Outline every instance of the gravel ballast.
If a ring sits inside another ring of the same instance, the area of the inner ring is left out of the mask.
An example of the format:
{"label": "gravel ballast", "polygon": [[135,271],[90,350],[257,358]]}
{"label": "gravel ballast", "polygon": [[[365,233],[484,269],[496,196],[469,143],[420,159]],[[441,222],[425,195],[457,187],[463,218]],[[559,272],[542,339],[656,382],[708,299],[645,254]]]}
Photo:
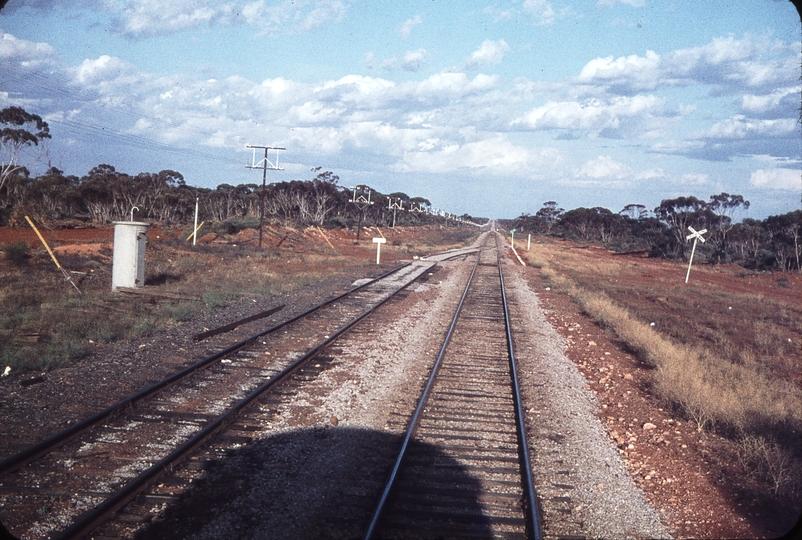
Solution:
{"label": "gravel ballast", "polygon": [[626,466],[596,416],[599,406],[595,396],[588,388],[585,379],[565,353],[566,343],[547,320],[535,293],[524,280],[522,273],[533,270],[507,263],[504,268],[521,382],[535,480],[542,506],[545,533],[551,537],[573,536],[615,538],[667,538],[671,536],[661,524],[659,513],[646,501],[643,493],[632,481]]}
{"label": "gravel ballast", "polygon": [[[265,538],[337,538],[362,536],[361,515],[375,503],[389,450],[397,446],[405,426],[404,411],[411,412],[438,351],[473,262],[446,262],[431,270],[425,281],[414,284],[404,297],[387,305],[324,354],[332,358],[323,373],[305,383],[294,397],[271,411],[271,422],[255,433],[253,443],[232,452],[205,475],[198,485],[185,494],[176,508],[153,506],[154,521],[138,538],[250,539]],[[508,262],[505,271],[533,465],[547,537],[669,538],[656,510],[647,503],[597,417],[598,403],[574,363],[564,355],[566,343],[548,322],[535,293],[526,282],[524,272],[534,271]],[[193,342],[190,335],[226,321],[285,302],[288,307],[273,319],[283,319],[349,283],[340,277],[314,291],[296,292],[284,299],[243,299],[231,308],[182,327],[137,343],[108,347],[102,362],[71,368],[49,376],[43,384],[24,389],[8,388],[21,415],[14,428],[29,427],[24,441],[7,442],[1,450],[6,455],[84,415],[213,349],[217,340]],[[69,414],[36,424],[38,408],[48,397],[53,406],[68,405]],[[226,336],[246,336],[260,323],[251,323]],[[109,386],[101,395],[89,381]]]}
{"label": "gravel ballast", "polygon": [[[145,534],[150,538],[186,537],[201,540],[216,538],[328,538],[359,537],[364,531],[357,525],[381,488],[379,482],[359,480],[381,473],[387,458],[383,449],[397,446],[403,422],[393,422],[391,410],[410,410],[437,352],[472,263],[442,263],[427,283],[414,285],[406,299],[390,306],[331,351],[337,360],[312,383],[304,386],[292,402],[281,406],[271,425],[259,434],[260,440],[214,469],[201,487],[186,498],[184,508],[174,510]],[[636,487],[596,416],[597,403],[574,364],[563,354],[565,342],[546,320],[535,294],[519,274],[527,270],[507,264],[505,268],[515,330],[516,350],[520,365],[535,478],[541,500],[546,537],[669,538],[656,510],[647,503],[641,490]],[[187,515],[199,516],[189,530]],[[203,508],[217,502],[223,505],[204,512]]]}

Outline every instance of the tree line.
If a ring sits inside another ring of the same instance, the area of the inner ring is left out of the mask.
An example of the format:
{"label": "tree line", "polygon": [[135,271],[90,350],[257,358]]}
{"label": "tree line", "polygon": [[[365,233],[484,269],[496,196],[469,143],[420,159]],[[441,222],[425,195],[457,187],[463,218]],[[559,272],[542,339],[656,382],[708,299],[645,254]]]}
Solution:
{"label": "tree line", "polygon": [[535,215],[524,214],[512,221],[511,225],[521,231],[585,242],[599,243],[618,252],[637,251],[648,252],[649,256],[687,260],[689,243],[685,240],[692,226],[697,232],[706,228],[705,243],[697,246],[697,253],[713,264],[732,262],[754,270],[802,271],[799,260],[802,253],[802,209],[760,220],[749,218],[737,222],[740,213],[748,209],[751,204],[740,195],[721,193],[704,200],[691,196],[663,200],[651,213],[642,204],[629,204],[617,213],[601,207],[575,209],[566,211],[554,201],[547,201]]}
{"label": "tree line", "polygon": [[42,143],[51,138],[48,124],[40,117],[13,105],[0,111],[0,225],[21,225],[25,215],[35,216],[44,221],[82,219],[97,224],[127,219],[134,208],[138,219],[151,219],[166,224],[188,223],[193,219],[196,200],[201,210],[201,219],[219,222],[260,217],[285,226],[352,226],[356,224],[394,225],[424,223],[444,218],[447,222],[456,216],[439,212],[435,215],[428,200],[422,197],[411,197],[401,192],[382,194],[365,185],[349,188],[338,185],[339,176],[318,167],[312,170],[315,175],[312,179],[273,183],[263,188],[257,184],[220,184],[214,189],[188,186],[180,173],[172,170],[131,175],[118,171],[110,164],[100,164],[81,177],[66,174],[51,166],[42,176],[31,176],[28,166],[44,158]]}
{"label": "tree line", "polygon": [[193,221],[196,199],[200,209],[200,219],[218,222],[252,219],[264,215],[266,222],[292,227],[320,226],[335,227],[349,227],[359,223],[383,226],[420,224],[443,219],[441,215],[433,215],[430,201],[422,197],[413,197],[401,192],[383,194],[365,185],[350,188],[339,185],[339,176],[318,167],[312,170],[314,177],[307,180],[294,180],[269,184],[263,189],[259,184],[220,184],[214,189],[188,186],[180,173],[172,170],[131,175],[116,170],[112,165],[102,164],[93,168],[83,177],[72,176],[52,167],[42,176],[31,176],[26,168],[19,168],[7,177],[0,190],[0,224],[15,226],[23,224],[24,215],[37,216],[40,220],[55,222],[77,218],[95,224],[130,219],[131,209],[136,208],[135,219],[149,219],[165,224],[185,224]]}

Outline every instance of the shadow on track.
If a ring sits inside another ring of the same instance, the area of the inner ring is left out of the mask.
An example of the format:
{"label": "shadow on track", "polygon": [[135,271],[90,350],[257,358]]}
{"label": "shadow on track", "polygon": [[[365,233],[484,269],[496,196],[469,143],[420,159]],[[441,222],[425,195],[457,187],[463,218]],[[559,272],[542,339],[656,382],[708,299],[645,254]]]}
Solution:
{"label": "shadow on track", "polygon": [[[261,539],[335,539],[363,537],[402,439],[395,435],[362,429],[327,427],[287,432],[258,441],[232,452],[209,470],[205,478],[183,496],[178,505],[167,510],[163,519],[151,524],[136,537],[141,540],[163,540],[181,538],[232,540]],[[470,476],[461,465],[434,446],[419,444],[414,449],[417,455],[451,468],[455,484],[475,496],[462,504],[465,514],[481,514],[479,499],[481,488],[478,481]],[[488,523],[471,523],[471,538],[493,538]],[[404,538],[435,538],[423,529],[417,534],[404,534]]]}

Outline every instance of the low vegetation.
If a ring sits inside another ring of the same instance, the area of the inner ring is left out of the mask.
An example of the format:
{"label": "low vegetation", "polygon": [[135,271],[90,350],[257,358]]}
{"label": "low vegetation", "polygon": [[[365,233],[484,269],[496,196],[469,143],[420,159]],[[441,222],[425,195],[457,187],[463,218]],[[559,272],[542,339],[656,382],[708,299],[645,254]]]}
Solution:
{"label": "low vegetation", "polygon": [[[351,252],[336,253],[321,239],[312,242],[298,230],[282,230],[282,236],[289,237],[280,248],[274,247],[276,234],[271,232],[269,246],[259,250],[254,247],[255,230],[249,229],[246,236],[221,236],[219,244],[191,246],[185,239],[185,231],[163,232],[159,240],[150,235],[146,256],[146,288],[171,296],[135,297],[110,292],[112,251],[109,245],[92,244],[96,249],[84,255],[63,255],[59,257],[62,266],[73,271],[72,277],[82,292],[80,296],[56,269],[44,249],[13,246],[4,248],[0,263],[0,372],[10,365],[12,374],[48,370],[68,365],[86,356],[99,344],[139,338],[157,333],[208,310],[223,307],[244,296],[277,296],[312,285],[338,274],[362,276],[375,272],[375,248],[368,238],[355,247],[351,238],[342,241]],[[388,245],[381,251],[385,257],[405,258],[462,245],[476,228],[434,228],[402,234],[408,241]],[[215,230],[228,230],[223,225]]]}
{"label": "low vegetation", "polygon": [[[522,254],[541,274],[554,290],[570,295],[586,314],[610,331],[645,364],[653,368],[648,383],[653,393],[662,404],[695,423],[699,431],[714,431],[732,440],[738,460],[748,473],[749,478],[770,493],[799,501],[802,496],[802,449],[799,442],[802,429],[802,391],[800,387],[799,336],[802,332],[802,307],[780,303],[756,294],[726,292],[715,287],[644,285],[637,279],[645,270],[630,259],[609,261],[609,257],[600,257],[598,250],[581,249],[543,239]],[[676,265],[677,276],[682,275],[682,267]]]}

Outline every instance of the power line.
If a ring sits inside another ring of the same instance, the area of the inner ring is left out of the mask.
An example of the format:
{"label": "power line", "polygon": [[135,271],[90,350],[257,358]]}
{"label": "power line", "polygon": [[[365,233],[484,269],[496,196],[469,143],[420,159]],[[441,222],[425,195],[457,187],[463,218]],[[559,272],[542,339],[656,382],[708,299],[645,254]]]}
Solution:
{"label": "power line", "polygon": [[[5,73],[11,72],[15,77],[13,81],[23,79],[25,83],[31,84],[52,93],[59,94],[81,102],[93,104],[119,113],[133,120],[145,119],[169,128],[176,127],[162,119],[142,114],[134,113],[135,104],[122,100],[118,101],[124,106],[102,101],[104,96],[81,89],[68,90],[57,84],[53,84],[53,78],[40,72],[24,70],[12,63],[4,61],[0,63]],[[100,136],[117,141],[125,145],[146,150],[156,150],[180,155],[196,159],[231,164],[232,161],[203,152],[199,152],[167,143],[163,143],[143,136],[127,133],[108,127],[70,120],[50,120],[49,123],[64,126],[83,134],[94,136]],[[215,135],[213,131],[197,130],[195,134],[211,136]]]}

